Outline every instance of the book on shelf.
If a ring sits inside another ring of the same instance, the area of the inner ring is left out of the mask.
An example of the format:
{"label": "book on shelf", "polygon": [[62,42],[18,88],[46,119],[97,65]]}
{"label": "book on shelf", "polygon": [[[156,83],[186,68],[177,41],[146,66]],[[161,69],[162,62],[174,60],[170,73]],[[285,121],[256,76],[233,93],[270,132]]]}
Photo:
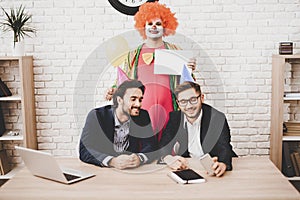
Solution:
{"label": "book on shelf", "polygon": [[289,136],[287,135],[294,136],[300,136],[300,122],[298,121],[290,121],[288,122],[284,122],[284,127],[283,131],[285,136]]}
{"label": "book on shelf", "polygon": [[0,137],[4,134],[6,130],[5,125],[4,116],[2,111],[1,102],[0,104]]}
{"label": "book on shelf", "polygon": [[300,136],[300,132],[285,132],[287,133],[283,133],[283,136]]}
{"label": "book on shelf", "polygon": [[[300,159],[299,154],[298,152],[294,152],[290,154],[291,159],[295,174],[295,176],[300,176],[300,168],[299,168],[300,166],[297,159]],[[299,158],[296,158],[296,156],[297,154]]]}
{"label": "book on shelf", "polygon": [[295,176],[295,173],[291,159],[290,153],[290,149],[289,144],[288,142],[283,142],[283,147],[282,164],[282,171],[284,175],[288,177],[292,177]]}
{"label": "book on shelf", "polygon": [[298,167],[299,173],[299,177],[300,175],[300,153],[298,152],[294,152],[294,156],[296,161],[296,163]]}
{"label": "book on shelf", "polygon": [[11,169],[9,164],[9,160],[5,150],[0,150],[0,169],[1,175],[4,175],[8,173]]}
{"label": "book on shelf", "polygon": [[293,126],[300,127],[300,121],[288,121],[284,122],[287,126]]}
{"label": "book on shelf", "polygon": [[0,161],[0,175],[5,175],[4,170],[1,159]]}

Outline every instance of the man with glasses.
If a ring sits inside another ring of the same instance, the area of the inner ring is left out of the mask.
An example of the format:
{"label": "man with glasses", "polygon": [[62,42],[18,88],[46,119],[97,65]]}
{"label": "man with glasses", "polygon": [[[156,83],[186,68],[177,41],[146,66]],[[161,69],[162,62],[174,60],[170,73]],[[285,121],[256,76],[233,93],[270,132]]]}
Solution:
{"label": "man with glasses", "polygon": [[201,92],[200,85],[193,82],[185,82],[175,88],[175,94],[180,111],[169,112],[170,117],[166,129],[164,130],[160,144],[161,158],[167,165],[173,169],[185,169],[189,167],[185,157],[199,158],[208,152],[213,158],[214,164],[212,167],[216,176],[220,177],[224,174],[226,170],[232,170],[232,158],[237,156],[232,149],[230,142],[230,130],[225,115],[212,107],[204,103],[204,96]]}

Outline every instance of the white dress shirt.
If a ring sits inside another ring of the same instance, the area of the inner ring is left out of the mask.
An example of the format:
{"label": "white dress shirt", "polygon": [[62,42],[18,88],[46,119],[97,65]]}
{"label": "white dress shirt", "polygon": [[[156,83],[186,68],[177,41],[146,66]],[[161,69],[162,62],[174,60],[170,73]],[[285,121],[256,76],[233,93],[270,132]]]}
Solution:
{"label": "white dress shirt", "polygon": [[[127,121],[122,124],[118,119],[116,115],[116,113],[114,113],[115,128],[113,129],[115,130],[114,137],[113,147],[116,152],[121,153],[127,150],[128,146],[129,146],[129,142],[128,138],[129,134],[129,128],[130,120]],[[108,156],[103,160],[102,164],[105,166],[108,166],[109,161],[114,157],[112,156]]]}
{"label": "white dress shirt", "polygon": [[190,154],[191,157],[195,158],[199,158],[204,155],[204,154],[200,140],[201,121],[202,119],[202,108],[200,114],[198,117],[193,123],[190,123],[187,119],[185,115],[184,116],[184,120],[185,128],[187,128],[188,136],[188,150]]}
{"label": "white dress shirt", "polygon": [[[129,146],[129,137],[130,123],[130,119],[127,121],[123,123],[120,122],[117,117],[116,113],[114,112],[115,127],[113,147],[116,152],[121,153],[127,150]],[[142,164],[146,163],[148,160],[147,156],[145,154],[141,153],[137,153]],[[103,160],[102,164],[107,167],[109,162],[113,157],[114,156],[108,156]]]}

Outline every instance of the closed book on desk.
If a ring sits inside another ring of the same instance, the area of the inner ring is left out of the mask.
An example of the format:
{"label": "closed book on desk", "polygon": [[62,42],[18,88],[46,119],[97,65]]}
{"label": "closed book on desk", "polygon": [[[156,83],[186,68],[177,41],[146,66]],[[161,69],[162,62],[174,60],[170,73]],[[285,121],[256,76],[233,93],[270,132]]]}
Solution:
{"label": "closed book on desk", "polygon": [[11,169],[9,164],[9,160],[8,158],[5,150],[1,150],[0,153],[0,170],[2,175],[4,175],[10,171]]}
{"label": "closed book on desk", "polygon": [[187,169],[185,170],[181,170],[169,172],[168,175],[169,176],[175,181],[178,183],[182,184],[197,183],[202,183],[206,181],[203,177],[191,169]]}

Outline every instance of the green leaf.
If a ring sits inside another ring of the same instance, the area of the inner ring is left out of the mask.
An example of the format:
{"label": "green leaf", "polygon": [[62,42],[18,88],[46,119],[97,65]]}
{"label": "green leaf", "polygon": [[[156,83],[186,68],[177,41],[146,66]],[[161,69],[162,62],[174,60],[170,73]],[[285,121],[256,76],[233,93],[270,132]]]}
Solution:
{"label": "green leaf", "polygon": [[36,34],[36,30],[35,28],[30,26],[29,23],[32,17],[32,15],[25,12],[25,7],[21,4],[19,8],[15,10],[16,9],[11,8],[9,13],[3,8],[1,6],[2,11],[3,11],[5,16],[7,18],[0,22],[0,27],[4,32],[13,31],[14,35],[14,43],[17,42],[22,41],[20,40],[24,38],[24,36],[31,37],[31,34]]}

